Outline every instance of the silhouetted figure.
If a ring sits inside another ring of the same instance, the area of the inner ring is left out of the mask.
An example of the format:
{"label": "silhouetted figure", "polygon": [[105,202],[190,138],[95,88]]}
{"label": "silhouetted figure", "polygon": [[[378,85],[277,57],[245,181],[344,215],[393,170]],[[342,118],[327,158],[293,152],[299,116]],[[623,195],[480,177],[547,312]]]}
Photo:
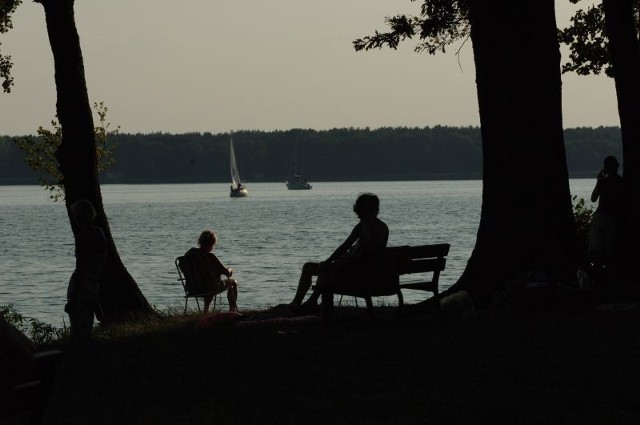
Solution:
{"label": "silhouetted figure", "polygon": [[[316,312],[318,299],[322,292],[351,279],[351,276],[356,276],[372,270],[380,259],[388,240],[389,232],[387,225],[377,217],[379,210],[379,198],[375,195],[370,193],[360,194],[355,203],[353,209],[360,220],[346,240],[323,262],[309,262],[304,264],[295,296],[289,306],[302,312]],[[303,299],[311,286],[313,276],[318,276],[315,289],[308,299],[303,304]]]}
{"label": "silhouetted figure", "polygon": [[[231,277],[233,273],[232,269],[225,266],[212,251],[217,241],[217,237],[213,231],[205,230],[200,235],[198,239],[198,248],[192,248],[184,254],[193,261],[203,261],[207,266],[207,270],[211,275],[211,279],[217,287],[211,288],[213,292],[218,293],[226,289],[229,306],[229,311],[237,311],[237,281]],[[204,313],[208,312],[211,303],[213,299],[214,295],[209,295],[204,298]],[[223,275],[227,277],[226,281],[221,279]]]}
{"label": "silhouetted figure", "polygon": [[59,350],[38,351],[33,342],[21,331],[10,323],[0,314],[0,424],[40,424],[45,410],[61,354]]}
{"label": "silhouetted figure", "polygon": [[67,303],[64,310],[69,314],[71,339],[76,341],[89,339],[94,323],[94,316],[99,306],[99,294],[100,284],[107,258],[107,241],[102,229],[93,223],[96,217],[96,210],[88,200],[79,200],[69,207],[72,224],[75,229],[75,248],[76,266],[69,283],[67,294]]}
{"label": "silhouetted figure", "polygon": [[615,156],[607,156],[604,160],[604,168],[598,173],[596,185],[591,196],[591,202],[600,201],[592,219],[589,237],[589,251],[595,266],[603,270],[608,280],[616,279],[619,269],[621,236],[623,213],[623,183],[622,178],[618,173],[619,164]]}
{"label": "silhouetted figure", "polygon": [[12,390],[15,385],[33,378],[35,367],[34,355],[36,348],[28,337],[15,327],[6,321],[4,317],[0,314],[0,405],[4,405],[4,400],[6,400],[7,392]]}

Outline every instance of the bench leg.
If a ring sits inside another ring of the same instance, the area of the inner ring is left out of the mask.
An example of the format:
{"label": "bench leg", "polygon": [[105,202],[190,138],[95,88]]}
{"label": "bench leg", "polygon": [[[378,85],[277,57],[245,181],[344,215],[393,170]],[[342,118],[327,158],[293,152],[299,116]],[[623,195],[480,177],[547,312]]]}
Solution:
{"label": "bench leg", "polygon": [[334,294],[330,292],[323,292],[321,295],[321,319],[324,324],[328,324],[332,322],[333,318],[333,314],[334,306],[333,302]]}
{"label": "bench leg", "polygon": [[404,310],[404,305],[402,292],[399,288],[397,293],[398,301],[398,316],[400,316],[403,314]]}

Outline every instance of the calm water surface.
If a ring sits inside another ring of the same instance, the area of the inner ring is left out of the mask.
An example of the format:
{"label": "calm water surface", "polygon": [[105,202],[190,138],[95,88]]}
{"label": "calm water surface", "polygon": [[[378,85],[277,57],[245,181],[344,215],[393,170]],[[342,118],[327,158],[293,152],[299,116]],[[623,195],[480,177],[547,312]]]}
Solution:
{"label": "calm water surface", "polygon": [[[183,294],[173,260],[194,245],[198,234],[205,229],[215,229],[219,240],[215,252],[227,266],[232,267],[239,282],[239,308],[246,309],[262,308],[289,301],[293,296],[302,264],[306,261],[322,261],[344,240],[357,221],[351,206],[360,192],[374,192],[381,198],[381,217],[390,227],[389,245],[451,243],[447,266],[441,277],[442,288],[452,285],[463,271],[475,241],[480,212],[482,181],[419,181],[413,182],[372,182],[316,183],[311,191],[288,191],[282,183],[249,183],[250,197],[230,199],[227,184],[125,185],[104,185],[102,189],[106,213],[121,257],[150,303],[161,309],[183,304]],[[37,186],[0,186],[0,256],[3,265],[0,275],[0,305],[13,303],[21,314],[60,326],[67,317],[63,311],[68,279],[74,267],[73,240],[63,203],[50,203],[44,190]],[[572,193],[587,199],[594,180],[571,180]],[[423,300],[424,294],[406,292],[406,302]],[[383,302],[394,303],[395,298],[386,298]]]}

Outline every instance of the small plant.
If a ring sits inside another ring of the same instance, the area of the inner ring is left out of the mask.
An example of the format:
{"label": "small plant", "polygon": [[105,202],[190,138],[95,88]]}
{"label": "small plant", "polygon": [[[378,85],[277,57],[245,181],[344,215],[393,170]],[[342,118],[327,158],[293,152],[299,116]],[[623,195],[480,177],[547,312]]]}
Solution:
{"label": "small plant", "polygon": [[576,225],[578,244],[579,252],[587,254],[589,243],[589,229],[594,211],[591,207],[587,206],[585,200],[574,195],[572,196],[573,212]]}
{"label": "small plant", "polygon": [[58,328],[52,325],[40,321],[34,318],[28,318],[19,313],[12,304],[0,306],[0,314],[4,317],[7,322],[11,324],[30,337],[34,344],[38,346],[46,345],[66,339],[69,333],[67,328]]}
{"label": "small plant", "polygon": [[[64,200],[63,175],[59,169],[56,154],[62,140],[62,128],[54,118],[51,122],[52,129],[47,129],[41,126],[37,129],[37,136],[28,136],[14,139],[14,143],[25,153],[25,163],[33,170],[39,174],[38,179],[40,183],[50,194],[50,198],[55,202]],[[94,129],[98,167],[99,172],[106,170],[115,162],[114,155],[117,146],[112,138],[119,133],[119,126],[112,130],[106,117],[108,109],[104,102],[95,102],[92,107],[98,115],[99,125]]]}

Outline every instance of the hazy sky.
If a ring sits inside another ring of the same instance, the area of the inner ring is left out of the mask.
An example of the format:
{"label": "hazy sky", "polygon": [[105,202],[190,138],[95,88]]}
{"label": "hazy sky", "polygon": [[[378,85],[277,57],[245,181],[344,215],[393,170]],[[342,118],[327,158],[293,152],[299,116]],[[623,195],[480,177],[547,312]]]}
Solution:
{"label": "hazy sky", "polygon": [[[466,43],[458,57],[451,52],[444,55],[415,54],[411,44],[397,51],[386,50],[355,53],[351,41],[377,30],[385,30],[384,17],[398,13],[418,13],[420,3],[407,0],[187,0],[182,2],[155,0],[76,0],[76,19],[81,41],[90,101],[104,101],[109,108],[109,121],[120,126],[123,132],[225,132],[231,130],[267,130],[299,128],[326,129],[340,127],[424,126],[443,125],[462,126],[479,124],[471,42]],[[3,37],[3,51],[13,56],[15,84],[12,94],[0,94],[0,135],[33,134],[39,125],[47,125],[55,114],[55,92],[52,57],[48,43],[42,6],[25,0],[14,17],[14,29]],[[605,77],[564,76],[564,127],[619,125],[613,82]],[[563,27],[575,7],[566,0],[557,0],[558,24]]]}

